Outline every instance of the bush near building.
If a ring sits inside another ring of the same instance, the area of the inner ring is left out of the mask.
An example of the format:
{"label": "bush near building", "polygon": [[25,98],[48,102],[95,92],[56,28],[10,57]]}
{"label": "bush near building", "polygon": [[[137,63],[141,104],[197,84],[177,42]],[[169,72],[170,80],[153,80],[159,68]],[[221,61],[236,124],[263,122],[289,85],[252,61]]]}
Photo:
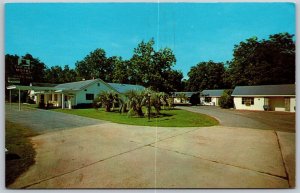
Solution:
{"label": "bush near building", "polygon": [[219,100],[219,106],[222,108],[233,108],[233,97],[231,97],[232,91],[230,90],[224,90],[223,94],[222,95]]}

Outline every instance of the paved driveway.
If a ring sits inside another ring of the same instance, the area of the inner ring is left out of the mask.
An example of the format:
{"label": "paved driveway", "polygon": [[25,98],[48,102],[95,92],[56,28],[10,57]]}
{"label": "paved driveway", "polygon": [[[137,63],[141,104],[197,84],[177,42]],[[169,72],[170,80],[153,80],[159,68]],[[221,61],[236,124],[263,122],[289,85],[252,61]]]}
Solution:
{"label": "paved driveway", "polygon": [[[9,188],[286,188],[294,186],[294,171],[295,133],[275,132],[271,130],[261,130],[226,126],[178,128],[154,127],[135,126],[104,122],[92,120],[90,124],[86,119],[80,117],[80,120],[85,120],[86,125],[76,126],[72,129],[60,129],[52,132],[48,132],[31,138],[36,150],[36,163],[32,166],[13,183]],[[79,117],[49,111],[37,110],[38,114],[44,113],[42,117],[51,116],[57,118],[68,117],[68,120],[76,121]],[[27,123],[27,119],[23,118],[17,121]],[[20,112],[15,115],[25,114],[29,112]],[[40,123],[39,126],[48,126]]]}
{"label": "paved driveway", "polygon": [[41,134],[42,133],[48,132],[65,129],[68,129],[77,127],[93,125],[98,124],[105,123],[107,122],[95,119],[72,115],[67,114],[58,112],[54,112],[49,110],[43,110],[30,107],[22,106],[22,110],[20,112],[17,107],[14,103],[11,107],[9,104],[6,104],[5,115],[7,120],[15,123],[19,123],[31,128]]}
{"label": "paved driveway", "polygon": [[209,115],[218,119],[221,125],[233,127],[255,128],[256,129],[264,129],[280,131],[291,132],[295,132],[295,113],[283,112],[272,112],[256,111],[236,110],[222,109],[218,107],[212,106],[195,106],[191,107],[177,107],[183,109],[190,111],[201,113]]}

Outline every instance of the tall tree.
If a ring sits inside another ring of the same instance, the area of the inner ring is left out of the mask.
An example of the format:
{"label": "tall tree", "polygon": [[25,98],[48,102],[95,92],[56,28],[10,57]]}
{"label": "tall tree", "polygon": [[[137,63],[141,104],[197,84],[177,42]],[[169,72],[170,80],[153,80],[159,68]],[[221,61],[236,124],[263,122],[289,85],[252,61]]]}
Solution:
{"label": "tall tree", "polygon": [[[26,54],[25,56],[21,57],[17,55],[14,55],[6,54],[5,59],[5,72],[6,78],[5,76],[6,83],[9,76],[10,77],[20,77],[20,84],[25,85],[29,85],[30,82],[42,82],[45,80],[44,77],[45,73],[46,65],[37,58],[35,58],[30,54]],[[17,71],[18,64],[18,60],[21,59],[29,60],[31,69],[29,73],[25,76],[24,75],[24,69]],[[29,77],[30,78],[25,78],[25,77]]]}
{"label": "tall tree", "polygon": [[11,77],[15,76],[16,75],[16,71],[15,66],[17,65],[19,56],[15,55],[6,54],[5,57],[5,80],[6,86],[8,82],[8,78]]}
{"label": "tall tree", "polygon": [[194,65],[188,73],[189,79],[187,83],[188,90],[191,91],[200,91],[206,89],[219,89],[224,87],[224,82],[223,77],[224,79],[225,68],[223,63],[216,63],[212,61],[208,61],[210,62],[201,62],[195,66]]}
{"label": "tall tree", "polygon": [[181,71],[170,69],[172,70],[165,71],[163,77],[165,77],[164,84],[165,89],[164,91],[168,93],[172,92],[183,91],[184,89],[184,85],[182,79],[183,79],[183,75]]}
{"label": "tall tree", "polygon": [[[44,79],[45,73],[46,65],[37,58],[35,58],[30,54],[25,54],[27,55],[23,56],[23,59],[29,60],[30,62],[31,68],[31,72],[32,80],[29,82],[43,82],[46,80]],[[28,81],[27,85],[29,83]]]}
{"label": "tall tree", "polygon": [[98,78],[99,78],[105,81],[110,82],[110,77],[112,77],[113,65],[113,63],[112,63],[107,59],[105,51],[102,49],[96,49],[88,55],[82,60],[76,62],[76,71],[80,77],[87,79]]}
{"label": "tall tree", "polygon": [[123,61],[121,57],[111,57],[111,62],[114,67],[112,74],[112,82],[119,83],[129,83],[129,71],[128,73],[129,66],[129,62],[127,61]]}
{"label": "tall tree", "polygon": [[235,45],[234,51],[233,58],[229,65],[229,80],[232,84],[232,86],[241,85],[251,85],[274,84],[280,84],[295,83],[295,43],[293,40],[293,35],[286,33],[278,33],[280,34],[270,35],[268,40],[258,40],[256,37],[248,39],[244,42],[242,42],[238,45]]}
{"label": "tall tree", "polygon": [[[133,56],[130,60],[129,71],[129,79],[131,83],[140,84],[149,87],[153,90],[157,91],[168,92],[173,91],[176,83],[182,79],[182,72],[174,71],[171,67],[175,65],[176,61],[175,55],[173,54],[172,50],[168,48],[164,48],[157,51],[153,48],[155,42],[152,38],[150,41],[146,42],[142,41],[134,50]],[[179,80],[175,82],[171,82],[175,77],[179,79]]]}
{"label": "tall tree", "polygon": [[150,81],[151,72],[149,71],[153,71],[154,64],[153,59],[153,57],[155,53],[155,51],[153,47],[154,43],[155,42],[152,38],[149,42],[145,42],[143,41],[134,49],[134,53],[130,61],[131,65],[130,66],[131,83],[132,82],[146,86],[150,86]]}
{"label": "tall tree", "polygon": [[68,65],[65,65],[63,71],[62,69],[63,82],[72,82],[80,80],[78,79],[76,71],[74,69],[70,69]]}
{"label": "tall tree", "polygon": [[73,82],[77,80],[77,75],[74,69],[70,69],[68,65],[65,65],[63,69],[62,70],[61,66],[52,66],[51,68],[47,68],[45,71],[45,80],[50,83],[58,83]]}
{"label": "tall tree", "polygon": [[62,74],[62,68],[59,66],[52,66],[51,68],[47,68],[45,71],[45,80],[50,83],[62,83],[63,79]]}

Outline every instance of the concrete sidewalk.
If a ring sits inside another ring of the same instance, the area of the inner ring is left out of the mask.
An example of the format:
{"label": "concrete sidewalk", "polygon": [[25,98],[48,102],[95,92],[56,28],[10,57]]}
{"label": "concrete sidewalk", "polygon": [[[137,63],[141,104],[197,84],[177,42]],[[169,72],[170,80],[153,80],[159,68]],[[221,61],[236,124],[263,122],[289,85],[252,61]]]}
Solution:
{"label": "concrete sidewalk", "polygon": [[260,130],[220,126],[201,128],[162,128],[133,126],[111,123],[102,123],[102,124],[87,126],[47,133],[31,138],[37,151],[36,164],[14,182],[9,188],[286,188],[293,187],[294,177],[293,152],[291,148],[295,147],[294,133],[279,133],[269,130]]}

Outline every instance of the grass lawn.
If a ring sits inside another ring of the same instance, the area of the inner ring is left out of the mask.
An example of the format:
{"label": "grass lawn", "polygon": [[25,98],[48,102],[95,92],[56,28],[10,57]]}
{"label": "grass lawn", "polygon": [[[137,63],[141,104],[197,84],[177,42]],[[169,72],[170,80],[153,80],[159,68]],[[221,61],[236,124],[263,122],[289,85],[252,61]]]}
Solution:
{"label": "grass lawn", "polygon": [[[162,115],[156,118],[152,118],[149,122],[147,117],[137,118],[139,117],[128,117],[126,113],[122,114],[118,112],[105,112],[102,108],[98,110],[94,109],[53,109],[54,111],[72,114],[86,117],[109,121],[117,123],[133,125],[149,126],[170,127],[196,127],[211,126],[219,124],[217,120],[209,116],[203,114],[195,113],[183,110],[178,109],[168,110],[161,110]],[[146,112],[146,110],[143,111]]]}
{"label": "grass lawn", "polygon": [[28,128],[26,128],[21,125],[6,121],[5,124],[5,147],[9,150],[6,153],[5,172],[5,176],[6,186],[14,182],[15,179],[29,168],[34,163],[35,151],[28,137],[30,137],[38,134]]}

